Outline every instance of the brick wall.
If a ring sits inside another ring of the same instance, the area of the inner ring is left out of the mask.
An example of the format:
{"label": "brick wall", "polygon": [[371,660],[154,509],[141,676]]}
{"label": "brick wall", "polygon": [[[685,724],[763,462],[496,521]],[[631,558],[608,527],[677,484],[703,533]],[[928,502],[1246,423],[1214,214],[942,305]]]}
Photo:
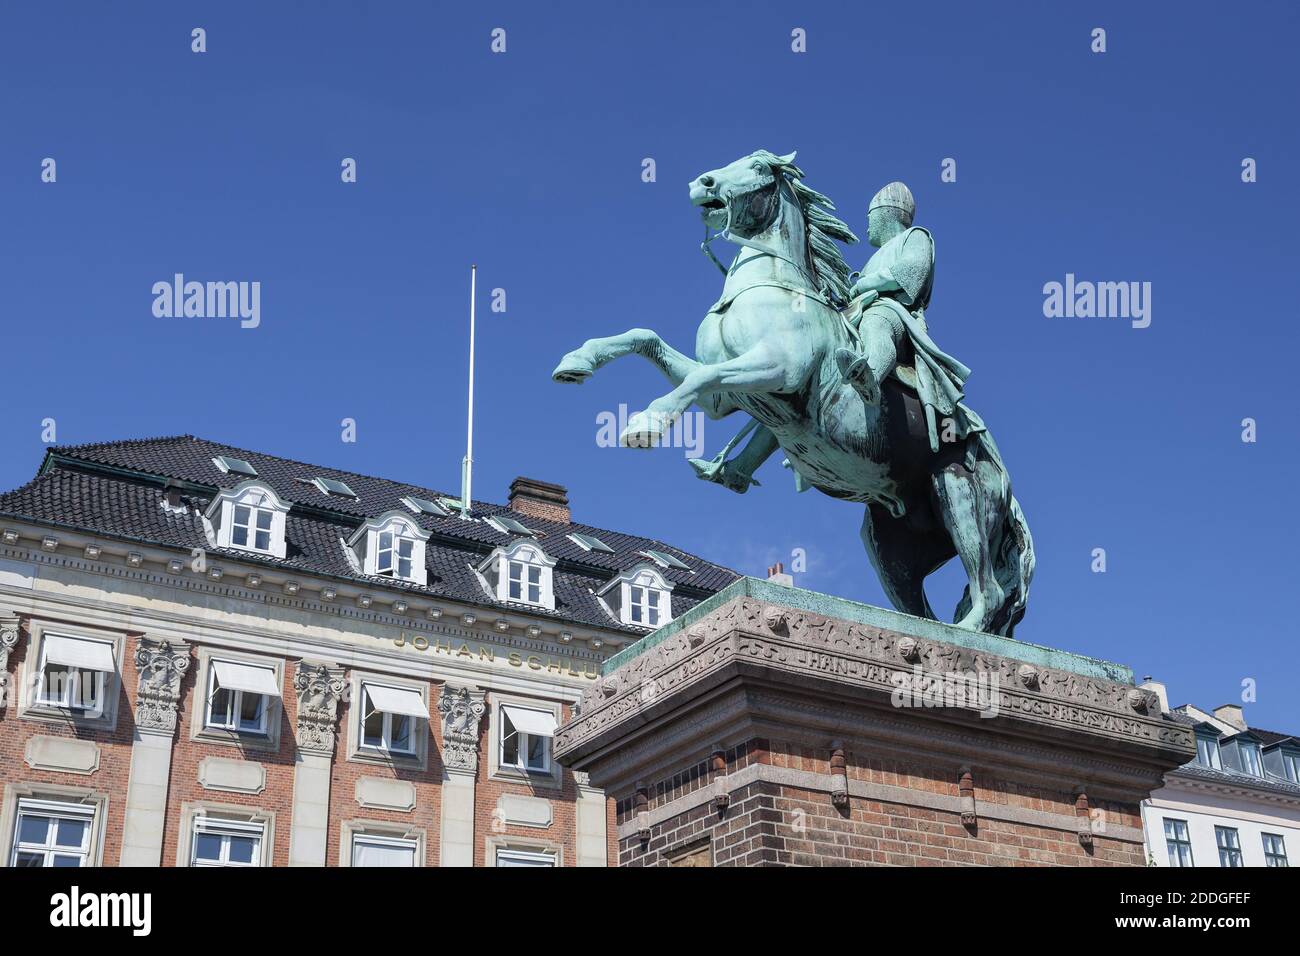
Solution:
{"label": "brick wall", "polygon": [[[161,864],[174,867],[181,843],[190,837],[181,833],[184,804],[200,802],[275,811],[273,865],[288,864],[296,752],[294,730],[297,703],[293,683],[296,661],[285,659],[279,745],[275,751],[190,739],[191,722],[203,703],[197,643],[191,648],[191,667],[182,681],[178,725],[172,750]],[[20,718],[16,698],[0,711],[0,788],[9,783],[46,783],[88,788],[110,794],[102,863],[114,867],[119,861],[132,748],[137,677],[133,654],[139,634],[128,634],[121,662],[116,730],[111,732]],[[437,706],[442,684],[430,681],[427,766],[421,769],[347,760],[348,731],[357,703],[339,702],[338,739],[332,764],[327,865],[339,865],[342,823],[348,819],[387,822],[425,830],[426,866],[439,866],[439,839],[443,768],[441,723]],[[476,782],[475,865],[485,865],[485,840],[492,832],[559,845],[564,865],[576,864],[576,786],[571,772],[562,769],[559,788],[534,787],[526,783],[489,778],[489,716],[480,722],[479,769]],[[24,763],[25,744],[34,735],[65,736],[94,741],[100,745],[100,768],[90,775],[34,770]],[[266,770],[265,790],[257,794],[211,790],[199,783],[199,766],[206,757],[255,761]],[[411,813],[358,806],[355,783],[362,776],[393,778],[413,783],[417,805]],[[495,812],[501,793],[543,797],[552,802],[553,820],[550,828],[503,826]],[[20,626],[20,641],[7,665],[16,693],[31,641],[25,619]],[[611,862],[617,847],[612,800],[609,804],[608,832]],[[71,619],[65,623],[85,627]]]}
{"label": "brick wall", "polygon": [[[1092,803],[1092,845],[1086,849],[1079,840],[1073,791],[1048,788],[989,767],[972,766],[978,819],[973,827],[963,825],[960,813],[912,803],[851,797],[847,808],[835,808],[828,792],[761,779],[730,793],[730,805],[721,813],[708,801],[652,825],[647,842],[634,833],[619,840],[619,866],[700,865],[703,859],[717,866],[787,865],[804,866],[887,865],[1144,865],[1145,855],[1141,841],[1106,835],[1118,826],[1141,829],[1139,806]],[[848,779],[901,788],[921,794],[959,796],[955,768],[892,760],[850,752],[845,754]],[[829,754],[815,754],[791,745],[756,739],[726,752],[728,774],[756,762],[773,768],[829,774]],[[712,785],[716,777],[703,762],[647,787],[647,813]],[[1056,814],[1070,829],[990,817],[993,806]],[[624,794],[618,801],[617,824],[628,825],[636,820],[634,796]]]}

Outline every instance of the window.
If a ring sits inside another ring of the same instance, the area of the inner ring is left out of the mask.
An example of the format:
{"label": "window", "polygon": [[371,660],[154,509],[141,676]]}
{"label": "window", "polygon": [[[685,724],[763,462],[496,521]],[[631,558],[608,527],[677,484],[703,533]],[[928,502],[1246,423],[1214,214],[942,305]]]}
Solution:
{"label": "window", "polygon": [[362,684],[362,701],[360,746],[386,754],[412,756],[417,753],[416,734],[421,725],[416,722],[429,720],[428,710],[420,693],[414,689],[381,685],[367,682]]}
{"label": "window", "polygon": [[502,705],[500,709],[500,733],[499,766],[521,770],[525,772],[549,773],[551,768],[551,741],[556,728],[556,718],[550,710],[540,710],[513,705]]}
{"label": "window", "polygon": [[679,559],[669,553],[657,550],[646,549],[640,553],[650,558],[658,565],[665,568],[673,568],[681,570],[690,570],[689,566]]}
{"label": "window", "polygon": [[95,808],[86,805],[22,799],[18,801],[16,823],[10,865],[16,867],[83,867],[89,865]]}
{"label": "window", "polygon": [[356,494],[347,483],[338,479],[318,476],[312,479],[314,485],[323,493],[327,495],[352,498],[357,498]]}
{"label": "window", "polygon": [[267,735],[268,726],[269,698],[279,697],[280,692],[274,669],[239,662],[213,659],[209,667],[208,702],[205,726],[240,733]]}
{"label": "window", "polygon": [[496,549],[476,567],[485,586],[496,600],[550,608],[554,609],[553,573],[554,559],[549,558],[532,540],[518,539],[510,544]]}
{"label": "window", "polygon": [[1237,868],[1243,866],[1238,831],[1234,828],[1215,826],[1216,839],[1221,867]]}
{"label": "window", "polygon": [[212,500],[204,516],[213,529],[209,532],[215,540],[215,546],[231,548],[282,558],[286,556],[285,533],[285,516],[291,506],[279,499],[272,489],[256,480],[249,479],[234,488],[222,491]]}
{"label": "window", "polygon": [[512,517],[501,515],[496,515],[488,519],[488,522],[500,531],[508,534],[528,536],[533,536],[534,532]]}
{"label": "window", "polygon": [[1256,776],[1263,776],[1259,745],[1252,741],[1243,740],[1238,742],[1238,751],[1243,772]]}
{"label": "window", "polygon": [[449,515],[449,511],[435,501],[413,496],[406,496],[401,499],[402,503],[414,512],[444,517]]}
{"label": "window", "polygon": [[541,567],[519,561],[508,561],[508,599],[535,604],[541,603]]}
{"label": "window", "polygon": [[1170,867],[1193,867],[1192,850],[1186,821],[1164,818],[1164,830]]}
{"label": "window", "polygon": [[631,570],[620,574],[608,582],[597,592],[611,614],[623,624],[647,628],[657,628],[672,620],[671,605],[672,585],[667,582],[660,571],[648,562],[643,562]]}
{"label": "window", "polygon": [[215,466],[224,473],[235,473],[255,477],[257,473],[254,467],[248,462],[242,459],[229,456],[217,456],[212,459]]}
{"label": "window", "polygon": [[418,842],[414,840],[365,834],[355,834],[352,839],[351,865],[357,867],[415,867]]}
{"label": "window", "polygon": [[496,853],[495,862],[497,867],[556,867],[556,859],[553,853],[538,851],[533,851],[498,849]]}
{"label": "window", "polygon": [[115,672],[114,645],[108,641],[49,634],[42,641],[39,681],[36,691],[36,705],[62,709],[82,717],[99,717],[104,711],[107,676]]}
{"label": "window", "polygon": [[1197,754],[1196,761],[1202,766],[1213,769],[1222,769],[1217,737],[1205,734],[1196,734]]}
{"label": "window", "polygon": [[600,539],[592,535],[576,533],[568,534],[569,539],[587,551],[615,554],[615,549],[610,546]]}
{"label": "window", "polygon": [[251,505],[235,505],[234,510],[231,537],[232,546],[263,552],[271,552],[271,536],[273,520],[273,510]]}
{"label": "window", "polygon": [[1281,758],[1283,773],[1286,779],[1292,782],[1300,782],[1300,755],[1283,752]]}
{"label": "window", "polygon": [[194,822],[190,865],[206,867],[256,867],[260,865],[265,828],[262,823],[236,821],[198,815]]}
{"label": "window", "polygon": [[1284,838],[1279,834],[1262,833],[1262,840],[1266,866],[1271,867],[1288,867],[1289,865],[1285,849]]}
{"label": "window", "polygon": [[662,593],[659,589],[630,585],[629,618],[631,623],[653,627],[657,627],[660,622],[660,602]]}
{"label": "window", "polygon": [[397,511],[390,511],[361,525],[345,543],[353,552],[350,558],[359,571],[366,574],[403,580],[423,585],[428,581],[425,560],[426,541],[430,535],[414,524],[407,515]]}

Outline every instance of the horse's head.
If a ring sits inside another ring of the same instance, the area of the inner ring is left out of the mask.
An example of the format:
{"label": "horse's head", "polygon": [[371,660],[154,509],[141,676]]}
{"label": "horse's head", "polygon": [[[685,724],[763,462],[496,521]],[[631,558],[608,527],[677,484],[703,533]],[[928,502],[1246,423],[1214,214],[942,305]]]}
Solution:
{"label": "horse's head", "polygon": [[[747,239],[765,232],[775,224],[783,209],[782,196],[790,200],[786,205],[793,228],[785,238],[786,243],[803,242],[820,291],[841,302],[847,301],[849,268],[835,242],[853,243],[859,241],[847,225],[832,214],[835,207],[829,198],[802,183],[804,172],[794,165],[795,152],[782,157],[767,150],[759,150],[723,167],[704,173],[690,183],[690,201],[700,209],[709,229],[727,228],[728,233]],[[795,249],[800,257],[804,249]]]}
{"label": "horse's head", "polygon": [[748,237],[761,233],[772,225],[780,209],[780,187],[788,169],[795,176],[803,175],[793,164],[796,153],[780,156],[766,150],[759,150],[728,165],[702,174],[690,183],[690,201],[702,209],[702,215],[709,228],[719,229],[725,226],[738,235]]}

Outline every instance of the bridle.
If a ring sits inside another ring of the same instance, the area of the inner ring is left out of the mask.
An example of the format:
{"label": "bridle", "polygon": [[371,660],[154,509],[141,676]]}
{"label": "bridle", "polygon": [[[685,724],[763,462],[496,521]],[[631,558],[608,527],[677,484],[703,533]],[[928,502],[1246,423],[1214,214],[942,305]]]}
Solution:
{"label": "bridle", "polygon": [[[798,262],[779,251],[770,248],[754,240],[739,236],[731,233],[731,206],[728,202],[724,205],[727,215],[727,221],[720,231],[710,237],[707,218],[704,223],[704,239],[701,244],[701,249],[725,276],[730,276],[735,268],[745,263],[734,264],[730,269],[722,264],[711,249],[711,244],[719,239],[723,239],[758,252],[762,256],[766,256],[786,261],[796,268],[805,278],[809,279],[814,292],[816,287],[815,275],[809,273],[807,264]],[[783,177],[778,189],[784,190],[788,188]],[[744,261],[749,262],[755,257]]]}

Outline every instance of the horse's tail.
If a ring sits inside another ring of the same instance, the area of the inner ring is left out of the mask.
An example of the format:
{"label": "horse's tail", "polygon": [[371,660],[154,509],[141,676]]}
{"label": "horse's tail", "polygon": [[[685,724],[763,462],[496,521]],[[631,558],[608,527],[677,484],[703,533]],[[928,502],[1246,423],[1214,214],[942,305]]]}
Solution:
{"label": "horse's tail", "polygon": [[1016,625],[1024,615],[1031,581],[1035,570],[1035,556],[1032,538],[1025,517],[1017,499],[1011,494],[996,549],[992,552],[995,575],[1005,595],[998,633],[1011,637]]}

